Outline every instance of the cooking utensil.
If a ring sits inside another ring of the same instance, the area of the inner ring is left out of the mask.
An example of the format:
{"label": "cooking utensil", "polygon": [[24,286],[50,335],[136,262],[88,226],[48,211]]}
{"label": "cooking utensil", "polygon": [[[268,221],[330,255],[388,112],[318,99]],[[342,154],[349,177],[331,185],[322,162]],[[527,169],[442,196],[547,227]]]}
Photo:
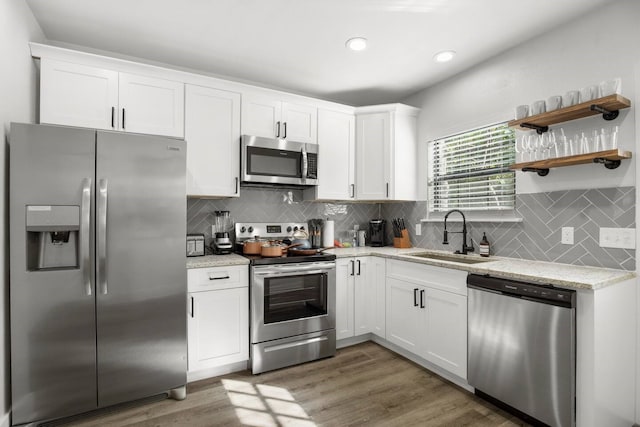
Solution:
{"label": "cooking utensil", "polygon": [[290,249],[288,254],[291,256],[309,256],[318,254],[330,249],[334,249],[335,247],[320,248],[312,249],[305,249],[298,247]]}
{"label": "cooking utensil", "polygon": [[308,237],[309,237],[308,233],[304,230],[298,230],[293,233],[293,240],[290,242],[293,244],[299,244],[298,246],[301,248],[306,249],[310,249],[312,246],[310,241]]}
{"label": "cooking utensil", "polygon": [[252,255],[260,255],[261,253],[262,246],[266,241],[261,239],[257,235],[253,238],[255,239],[247,240],[243,243],[243,254]]}
{"label": "cooking utensil", "polygon": [[300,245],[298,244],[285,245],[279,242],[275,243],[267,243],[262,245],[261,250],[261,257],[280,257],[286,254],[289,249]]}

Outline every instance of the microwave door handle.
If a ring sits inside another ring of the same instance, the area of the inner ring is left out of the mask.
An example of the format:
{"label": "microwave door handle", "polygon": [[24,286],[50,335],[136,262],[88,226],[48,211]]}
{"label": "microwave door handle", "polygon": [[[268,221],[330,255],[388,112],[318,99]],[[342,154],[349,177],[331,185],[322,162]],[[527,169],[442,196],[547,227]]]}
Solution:
{"label": "microwave door handle", "polygon": [[301,175],[302,179],[307,178],[308,172],[308,156],[306,151],[303,147],[302,154],[302,168]]}

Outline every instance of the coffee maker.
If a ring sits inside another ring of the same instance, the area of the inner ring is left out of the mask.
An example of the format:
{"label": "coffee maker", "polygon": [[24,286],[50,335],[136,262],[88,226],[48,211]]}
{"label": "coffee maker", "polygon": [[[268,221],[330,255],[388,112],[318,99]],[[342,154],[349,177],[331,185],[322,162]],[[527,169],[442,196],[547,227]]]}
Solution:
{"label": "coffee maker", "polygon": [[386,220],[382,219],[373,219],[369,221],[369,233],[370,245],[376,247],[386,246]]}
{"label": "coffee maker", "polygon": [[215,221],[213,227],[213,239],[212,246],[214,254],[222,255],[231,253],[234,245],[232,244],[229,231],[232,225],[229,211],[215,211]]}

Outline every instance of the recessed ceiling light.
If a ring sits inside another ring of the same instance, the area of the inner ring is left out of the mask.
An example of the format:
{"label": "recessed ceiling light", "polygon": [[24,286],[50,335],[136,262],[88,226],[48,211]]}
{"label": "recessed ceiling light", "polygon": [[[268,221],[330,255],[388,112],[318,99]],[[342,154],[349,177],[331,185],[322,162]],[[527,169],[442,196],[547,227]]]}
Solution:
{"label": "recessed ceiling light", "polygon": [[442,62],[447,62],[453,59],[453,58],[456,54],[456,52],[451,50],[446,50],[448,51],[442,51],[434,55],[433,59],[437,62],[444,63]]}
{"label": "recessed ceiling light", "polygon": [[350,39],[345,42],[346,46],[352,50],[357,51],[361,51],[367,48],[367,39],[362,37],[356,37]]}

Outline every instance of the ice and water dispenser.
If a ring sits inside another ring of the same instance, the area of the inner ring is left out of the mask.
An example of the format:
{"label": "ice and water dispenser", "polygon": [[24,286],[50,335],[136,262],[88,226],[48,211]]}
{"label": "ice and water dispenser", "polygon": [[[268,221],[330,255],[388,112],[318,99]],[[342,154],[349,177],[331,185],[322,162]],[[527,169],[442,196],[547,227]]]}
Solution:
{"label": "ice and water dispenser", "polygon": [[27,270],[32,271],[52,269],[72,269],[79,268],[79,241],[80,219],[80,207],[71,205],[49,205],[45,206],[39,205],[27,205],[26,210],[27,257]]}

